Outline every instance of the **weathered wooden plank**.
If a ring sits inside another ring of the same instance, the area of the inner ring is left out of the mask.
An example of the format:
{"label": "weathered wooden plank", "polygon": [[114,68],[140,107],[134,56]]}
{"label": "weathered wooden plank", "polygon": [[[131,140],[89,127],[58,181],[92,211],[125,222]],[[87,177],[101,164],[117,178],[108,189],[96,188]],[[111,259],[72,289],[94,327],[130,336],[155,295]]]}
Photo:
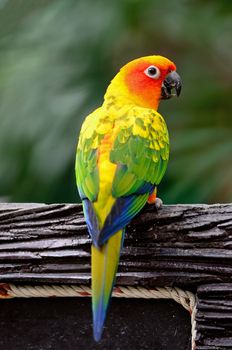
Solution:
{"label": "weathered wooden plank", "polygon": [[[232,205],[227,203],[222,205],[189,205],[165,206],[157,213],[153,207],[148,207],[128,226],[118,274],[117,283],[127,285],[141,285],[149,287],[160,286],[177,286],[197,291],[198,301],[196,319],[196,350],[227,350],[232,348]],[[91,241],[88,235],[81,206],[73,204],[0,204],[0,282],[21,283],[61,283],[90,284],[90,247]]]}
{"label": "weathered wooden plank", "polygon": [[[175,285],[193,290],[203,283],[213,283],[232,282],[232,204],[219,204],[217,205],[187,205],[165,206],[157,213],[152,206],[147,206],[143,211],[128,227],[119,268],[117,283],[130,285],[161,286],[171,286]],[[90,284],[90,241],[87,232],[81,205],[71,204],[55,204],[51,205],[39,204],[23,204],[0,204],[0,281],[20,282],[75,283]]]}
{"label": "weathered wooden plank", "polygon": [[225,350],[232,349],[232,284],[222,284],[217,284],[201,285],[197,291],[198,298],[196,319],[197,323],[196,327],[197,331],[196,345],[196,350],[214,349],[221,350]]}

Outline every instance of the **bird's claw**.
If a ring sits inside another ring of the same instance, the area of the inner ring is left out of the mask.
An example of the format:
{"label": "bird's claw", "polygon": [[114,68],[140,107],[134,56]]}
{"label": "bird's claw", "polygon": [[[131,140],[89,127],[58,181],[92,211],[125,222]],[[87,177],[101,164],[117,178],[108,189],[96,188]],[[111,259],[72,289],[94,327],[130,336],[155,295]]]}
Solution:
{"label": "bird's claw", "polygon": [[154,205],[157,211],[162,207],[163,203],[162,199],[161,199],[157,197],[155,200]]}
{"label": "bird's claw", "polygon": [[154,193],[149,194],[151,195],[149,196],[147,201],[149,205],[154,205],[156,210],[158,211],[162,206],[163,205],[163,201],[159,198],[156,195],[156,189],[152,192]]}

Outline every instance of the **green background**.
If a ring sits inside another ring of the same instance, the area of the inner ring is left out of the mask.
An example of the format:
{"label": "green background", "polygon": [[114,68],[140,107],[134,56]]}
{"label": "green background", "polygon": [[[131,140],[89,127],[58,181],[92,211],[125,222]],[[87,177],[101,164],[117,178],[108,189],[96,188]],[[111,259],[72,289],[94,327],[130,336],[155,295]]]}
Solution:
{"label": "green background", "polygon": [[198,203],[227,202],[232,200],[232,98],[231,94],[232,76],[231,64],[232,60],[232,1],[171,0],[167,1],[145,0],[124,0],[120,1],[98,0],[7,0],[0,0],[0,200],[5,201],[76,202],[78,198],[75,183],[74,169],[75,151],[80,125],[87,114],[102,103],[103,94],[109,82],[121,66],[136,57],[153,54],[163,54],[174,61],[183,80],[183,91],[180,98],[162,102],[160,109],[168,124],[171,141],[171,155],[168,169],[158,193],[166,203]]}

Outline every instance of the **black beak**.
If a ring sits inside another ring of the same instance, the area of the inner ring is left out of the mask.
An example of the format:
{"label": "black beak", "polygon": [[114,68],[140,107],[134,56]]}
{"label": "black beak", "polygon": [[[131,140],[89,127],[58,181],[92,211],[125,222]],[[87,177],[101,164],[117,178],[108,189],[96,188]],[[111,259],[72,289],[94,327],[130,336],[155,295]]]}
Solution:
{"label": "black beak", "polygon": [[[169,73],[164,80],[162,85],[161,98],[162,99],[169,99],[174,96],[179,96],[181,92],[182,84],[180,76],[174,71],[170,73]],[[175,93],[172,93],[173,88],[175,91]]]}

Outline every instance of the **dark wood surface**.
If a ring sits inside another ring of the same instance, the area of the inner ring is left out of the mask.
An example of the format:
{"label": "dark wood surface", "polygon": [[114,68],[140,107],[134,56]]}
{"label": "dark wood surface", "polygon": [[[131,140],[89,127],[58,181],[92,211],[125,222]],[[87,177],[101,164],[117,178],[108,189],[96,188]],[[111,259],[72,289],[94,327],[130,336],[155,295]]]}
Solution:
{"label": "dark wood surface", "polygon": [[[197,324],[196,350],[225,350],[232,349],[232,204],[220,204],[216,205],[187,205],[165,206],[157,213],[153,206],[147,206],[139,216],[128,226],[116,284],[127,285],[140,285],[149,287],[162,286],[175,286],[196,292],[198,300],[196,320]],[[40,284],[39,283],[53,284],[57,283],[90,284],[90,240],[88,236],[81,206],[72,204],[0,204],[0,282]],[[119,319],[125,310],[133,325],[132,309],[139,318],[144,309],[144,329],[151,335],[159,316],[148,317],[148,310],[153,302],[168,305],[169,301],[137,301],[131,300],[114,302]],[[176,345],[172,339],[172,348],[161,345],[156,346],[150,342],[159,339],[147,336],[144,348],[186,350],[188,345]],[[135,323],[135,327],[125,325],[128,333],[132,327],[131,340],[138,334],[140,341],[142,337]],[[115,337],[116,345],[121,324],[117,324],[113,336],[110,329],[108,337]],[[58,345],[49,347],[31,345],[28,349],[59,349]],[[83,311],[89,301],[72,301],[73,307],[77,303]],[[178,328],[179,324],[185,331],[189,329],[187,323],[176,318]],[[20,310],[18,301],[3,301],[4,307],[15,304]],[[113,349],[106,337],[105,344],[98,349]],[[89,310],[87,333],[79,328],[84,335],[89,333],[91,319]],[[35,301],[22,301],[23,306],[26,302],[30,310]],[[7,318],[0,328],[9,329]],[[112,306],[108,317],[114,317],[114,311]],[[90,343],[88,349],[95,349],[94,344]],[[165,342],[166,337],[163,332],[161,338]],[[54,303],[48,300],[41,303]],[[121,346],[114,349],[125,349]],[[38,311],[44,306],[38,306]],[[160,313],[166,313],[158,308]],[[61,339],[59,344],[64,344]],[[164,324],[159,328],[165,328]],[[190,333],[187,340],[190,341]]]}
{"label": "dark wood surface", "polygon": [[227,350],[232,349],[232,284],[217,284],[201,285],[197,291],[198,299],[197,308],[198,310],[196,319],[197,323],[197,350],[203,350],[214,349]]}
{"label": "dark wood surface", "polygon": [[[226,204],[222,205],[193,205],[164,206],[157,214],[153,206],[147,207],[128,227],[120,263],[117,284],[155,286],[177,286],[195,290],[200,284],[226,282],[232,282],[232,205]],[[0,204],[0,281],[23,282],[69,283],[90,284],[90,240],[88,236],[81,206],[75,205],[11,204]]]}

